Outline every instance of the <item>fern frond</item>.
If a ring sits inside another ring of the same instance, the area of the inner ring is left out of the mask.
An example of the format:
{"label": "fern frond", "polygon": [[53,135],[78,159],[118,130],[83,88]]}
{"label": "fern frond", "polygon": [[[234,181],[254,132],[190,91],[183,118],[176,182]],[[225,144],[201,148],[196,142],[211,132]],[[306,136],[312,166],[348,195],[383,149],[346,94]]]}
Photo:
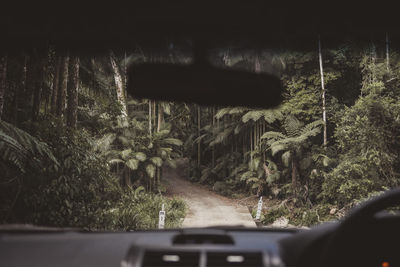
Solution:
{"label": "fern frond", "polygon": [[232,109],[229,107],[227,108],[223,108],[219,110],[218,111],[215,116],[216,119],[220,119],[224,116],[228,114],[230,113],[228,112]]}
{"label": "fern frond", "polygon": [[314,136],[319,133],[321,129],[319,127],[323,125],[323,121],[321,120],[317,120],[315,121],[310,123],[306,125],[302,128],[301,133],[302,135],[313,136]]}
{"label": "fern frond", "polygon": [[46,160],[57,167],[59,163],[46,143],[40,141],[35,137],[13,125],[0,120],[0,158],[5,162],[11,163],[18,168],[21,172],[25,172],[28,165],[33,165],[38,168],[44,164]]}
{"label": "fern frond", "polygon": [[243,123],[247,123],[249,120],[258,121],[264,114],[263,110],[251,110],[253,111],[249,111],[244,115],[242,117],[242,121]]}
{"label": "fern frond", "polygon": [[283,133],[274,131],[268,131],[270,132],[265,132],[261,137],[261,139],[274,140],[278,140],[286,138],[286,137]]}
{"label": "fern frond", "polygon": [[263,111],[263,115],[266,122],[271,123],[272,123],[278,120],[283,120],[283,115],[280,109],[268,109]]}
{"label": "fern frond", "polygon": [[288,115],[285,120],[284,123],[284,127],[289,137],[290,136],[296,136],[300,134],[301,128],[302,128],[304,124],[294,116],[292,115]]}
{"label": "fern frond", "polygon": [[225,140],[231,135],[233,131],[233,127],[228,127],[225,129],[216,136],[212,142],[210,142],[209,146],[213,146],[217,144],[221,143]]}
{"label": "fern frond", "polygon": [[288,145],[286,144],[281,144],[277,143],[279,144],[274,144],[270,146],[272,156],[274,156],[278,153],[282,151],[284,151],[288,149]]}

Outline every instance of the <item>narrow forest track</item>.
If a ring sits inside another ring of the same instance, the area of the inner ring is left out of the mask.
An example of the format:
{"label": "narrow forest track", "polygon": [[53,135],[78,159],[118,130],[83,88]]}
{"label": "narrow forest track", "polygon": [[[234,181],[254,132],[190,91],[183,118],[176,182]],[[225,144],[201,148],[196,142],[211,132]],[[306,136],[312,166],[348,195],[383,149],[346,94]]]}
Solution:
{"label": "narrow forest track", "polygon": [[235,200],[227,198],[217,194],[206,187],[201,185],[192,183],[184,178],[184,162],[180,160],[176,169],[168,168],[163,169],[163,177],[164,183],[167,189],[167,194],[173,196],[177,196],[183,199],[186,203],[188,207],[187,214],[183,222],[182,227],[203,227],[227,225],[232,226],[238,226],[255,227],[256,225],[247,207],[239,204]]}

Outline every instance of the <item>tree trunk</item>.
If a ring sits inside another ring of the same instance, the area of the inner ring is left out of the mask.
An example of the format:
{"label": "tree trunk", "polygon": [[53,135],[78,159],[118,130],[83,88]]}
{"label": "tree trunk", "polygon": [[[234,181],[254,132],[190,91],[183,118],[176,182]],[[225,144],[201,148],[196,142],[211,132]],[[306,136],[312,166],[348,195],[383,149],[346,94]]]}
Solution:
{"label": "tree trunk", "polygon": [[253,149],[254,145],[253,138],[253,127],[250,127],[250,134],[249,132],[250,140],[250,162],[252,165],[253,157]]}
{"label": "tree trunk", "polygon": [[21,76],[20,76],[21,81],[18,87],[17,85],[15,89],[13,111],[14,116],[13,121],[14,121],[14,125],[17,125],[18,121],[18,110],[20,94],[22,94],[24,93],[26,89],[27,69],[27,64],[28,56],[24,54],[23,57]]}
{"label": "tree trunk", "polygon": [[[198,111],[197,123],[198,129],[198,137],[200,137],[201,119],[201,109],[199,105],[197,109]],[[201,146],[200,141],[198,142],[197,153],[198,151],[197,156],[197,163],[198,167],[200,167],[201,159]]]}
{"label": "tree trunk", "polygon": [[59,118],[63,116],[65,111],[66,95],[68,80],[68,76],[69,56],[67,52],[67,55],[63,56],[61,64],[59,81],[57,99],[57,105],[56,114]]}
{"label": "tree trunk", "polygon": [[162,121],[163,115],[162,104],[160,101],[158,104],[158,111],[157,126],[157,132],[159,132],[161,128]]}
{"label": "tree trunk", "polygon": [[4,103],[4,99],[6,87],[7,68],[7,56],[5,55],[0,57],[0,119],[2,118],[2,114]]}
{"label": "tree trunk", "polygon": [[[215,124],[215,106],[213,106],[212,109],[212,130],[213,138],[214,140],[214,136],[215,128],[214,130]],[[216,167],[215,166],[215,146],[212,146],[212,168]]]}
{"label": "tree trunk", "polygon": [[57,104],[57,100],[59,84],[60,71],[62,60],[60,56],[58,56],[56,62],[55,61],[54,72],[52,90],[51,103],[51,107],[50,109],[52,114],[56,114]]}
{"label": "tree trunk", "polygon": [[124,83],[123,83],[125,95],[124,95],[126,100],[128,96],[127,95],[127,55],[125,50],[124,53],[124,71],[123,69],[124,76],[123,74],[124,79]]}
{"label": "tree trunk", "polygon": [[152,134],[152,101],[150,100],[148,101],[149,111],[148,117],[149,127],[149,135],[151,138]]}
{"label": "tree trunk", "polygon": [[265,163],[265,158],[264,160],[263,167],[265,174],[265,181],[264,183],[260,183],[257,190],[257,197],[260,197],[264,189],[264,185],[265,185],[268,178],[271,174],[271,171]]}
{"label": "tree trunk", "polygon": [[67,117],[67,126],[72,128],[76,128],[77,118],[78,99],[79,77],[79,57],[75,56],[74,56],[71,61],[71,67],[70,65],[71,70],[68,85],[68,101],[66,119]]}
{"label": "tree trunk", "polygon": [[387,31],[386,33],[386,60],[387,70],[389,73],[390,69],[389,54],[389,37]]}
{"label": "tree trunk", "polygon": [[120,73],[119,69],[114,58],[113,52],[111,50],[110,52],[110,60],[113,71],[116,88],[117,99],[120,104],[121,104],[122,110],[121,109],[122,116],[123,118],[127,117],[127,109],[126,104],[124,91],[123,86],[122,77]]}
{"label": "tree trunk", "polygon": [[42,96],[44,81],[45,70],[47,61],[47,55],[42,58],[38,61],[40,62],[35,72],[34,83],[33,103],[32,110],[32,121],[37,121],[39,115]]}
{"label": "tree trunk", "polygon": [[[158,104],[158,110],[157,127],[157,132],[160,132],[161,128],[161,126],[163,115],[162,103],[160,101]],[[161,182],[161,171],[160,167],[156,167],[156,187],[158,190]]]}
{"label": "tree trunk", "polygon": [[326,148],[327,142],[327,126],[326,113],[326,109],[325,88],[324,79],[323,64],[322,59],[321,44],[321,40],[320,35],[318,41],[319,54],[319,58],[320,72],[321,77],[322,97],[322,103],[323,123],[323,144]]}
{"label": "tree trunk", "polygon": [[253,150],[255,151],[257,147],[257,132],[256,121],[253,126],[253,144],[254,142],[253,146]]}
{"label": "tree trunk", "polygon": [[[156,128],[156,102],[154,99],[152,102],[153,106],[152,107],[152,114],[153,122],[152,122],[154,126],[154,128]],[[155,131],[155,129],[153,130]]]}
{"label": "tree trunk", "polygon": [[298,169],[296,160],[294,155],[292,155],[291,166],[292,164],[292,188],[294,196],[295,197],[297,197],[297,183]]}

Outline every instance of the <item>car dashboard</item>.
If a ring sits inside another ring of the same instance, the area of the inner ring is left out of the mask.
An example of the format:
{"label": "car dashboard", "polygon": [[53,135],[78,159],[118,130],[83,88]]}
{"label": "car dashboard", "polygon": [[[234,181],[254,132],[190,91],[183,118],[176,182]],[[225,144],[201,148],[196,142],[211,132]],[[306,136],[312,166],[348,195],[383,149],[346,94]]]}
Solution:
{"label": "car dashboard", "polygon": [[260,266],[283,266],[279,241],[292,235],[298,231],[294,229],[279,229],[275,230],[258,228],[251,229],[247,228],[226,229],[212,228],[200,228],[196,229],[162,230],[135,232],[107,233],[90,233],[72,232],[50,233],[12,233],[0,234],[0,266],[99,266],[119,266],[123,267],[132,266],[138,267],[163,266],[205,266]]}
{"label": "car dashboard", "polygon": [[341,222],[326,223],[307,229],[296,229],[225,227],[156,230],[127,232],[86,232],[72,231],[48,232],[26,231],[0,232],[0,267],[29,266],[66,266],[107,267],[111,266],[134,267],[225,267],[233,266],[242,267],[284,267],[307,266],[330,266],[322,257],[327,250],[344,266],[390,266],[384,264],[388,263],[392,266],[399,266],[398,246],[394,245],[400,239],[400,232],[398,228],[400,217],[388,216],[377,218],[347,234],[344,243],[338,243],[339,246],[329,246],[330,241],[340,228]]}

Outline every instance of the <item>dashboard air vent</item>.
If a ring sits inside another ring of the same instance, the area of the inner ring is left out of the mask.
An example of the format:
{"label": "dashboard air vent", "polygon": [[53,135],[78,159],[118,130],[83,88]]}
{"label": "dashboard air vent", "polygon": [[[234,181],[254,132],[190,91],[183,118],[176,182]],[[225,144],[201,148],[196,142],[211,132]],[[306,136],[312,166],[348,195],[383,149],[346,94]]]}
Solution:
{"label": "dashboard air vent", "polygon": [[207,267],[232,267],[263,267],[262,257],[262,253],[242,253],[230,252],[232,253],[226,252],[208,252],[207,255]]}
{"label": "dashboard air vent", "polygon": [[146,251],[144,254],[142,264],[143,267],[199,267],[199,252],[185,252],[163,251]]}
{"label": "dashboard air vent", "polygon": [[174,237],[173,241],[172,241],[174,245],[181,245],[195,244],[197,245],[204,244],[211,245],[209,244],[220,245],[233,245],[234,243],[233,239],[229,236],[224,234],[182,234]]}

